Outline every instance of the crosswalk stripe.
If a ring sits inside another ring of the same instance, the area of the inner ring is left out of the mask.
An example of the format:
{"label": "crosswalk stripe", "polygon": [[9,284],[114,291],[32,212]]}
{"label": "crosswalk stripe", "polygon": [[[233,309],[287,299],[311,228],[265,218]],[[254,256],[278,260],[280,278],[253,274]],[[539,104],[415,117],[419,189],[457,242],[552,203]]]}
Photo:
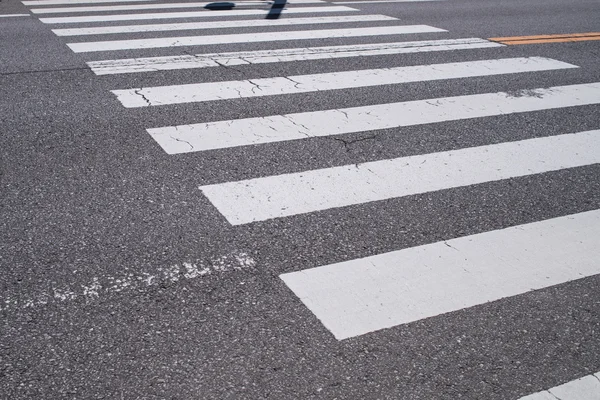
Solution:
{"label": "crosswalk stripe", "polygon": [[125,3],[134,2],[151,2],[157,0],[33,0],[29,1],[22,1],[21,3],[26,6],[35,6],[58,5],[81,4],[113,3],[120,3],[127,2]]}
{"label": "crosswalk stripe", "polygon": [[600,400],[600,372],[588,375],[555,387],[520,398],[519,400]]}
{"label": "crosswalk stripe", "polygon": [[382,3],[394,3],[415,2],[427,2],[444,1],[442,0],[354,0],[352,1],[341,1],[331,2],[334,4],[361,4]]}
{"label": "crosswalk stripe", "polygon": [[585,84],[536,89],[512,93],[499,92],[431,99],[348,108],[251,118],[155,128],[146,130],[168,154],[175,154],[241,146],[252,145],[385,129],[511,114],[595,104],[600,104],[600,83]]}
{"label": "crosswalk stripe", "polygon": [[396,26],[340,29],[312,30],[276,32],[265,32],[236,34],[177,37],[107,41],[72,43],[66,44],[75,52],[92,52],[156,48],[190,46],[199,46],[220,44],[243,43],[320,39],[331,38],[339,38],[420,33],[447,32],[445,30],[425,25],[410,25],[408,26]]}
{"label": "crosswalk stripe", "polygon": [[302,18],[272,20],[268,19],[242,20],[236,20],[182,23],[141,25],[111,26],[58,29],[51,30],[58,36],[72,36],[129,33],[169,31],[196,30],[230,28],[244,28],[269,26],[287,26],[317,24],[327,24],[357,22],[394,21],[398,18],[381,15],[353,15],[349,16],[313,17]]}
{"label": "crosswalk stripe", "polygon": [[377,201],[506,179],[592,164],[600,162],[600,130],[548,137],[413,156],[299,172],[240,181],[215,184],[200,187],[203,193],[232,225],[237,225]]}
{"label": "crosswalk stripe", "polygon": [[94,61],[86,62],[96,75],[102,75],[170,70],[213,67],[270,63],[369,56],[425,52],[477,49],[482,48],[501,47],[505,45],[478,38],[467,38],[463,39],[451,39],[423,41],[380,43],[351,45],[293,48],[247,52],[236,52],[141,58]]}
{"label": "crosswalk stripe", "polygon": [[21,17],[30,16],[30,14],[0,14],[0,18],[18,17]]}
{"label": "crosswalk stripe", "polygon": [[[40,14],[63,13],[94,12],[142,10],[167,9],[190,8],[204,8],[208,5],[216,3],[214,2],[187,2],[185,3],[160,3],[146,4],[124,5],[94,6],[63,7],[49,8],[37,8],[31,9],[31,13]],[[241,5],[249,5],[269,7],[270,3],[263,1],[243,1],[241,2],[231,2],[231,4],[236,6]],[[307,4],[324,3],[324,0],[292,0],[285,3],[288,4]]]}
{"label": "crosswalk stripe", "polygon": [[464,62],[350,71],[235,81],[192,84],[117,90],[112,91],[123,105],[128,108],[210,101],[228,99],[303,93],[328,90],[334,90],[427,81],[496,75],[573,68],[578,66],[542,57],[525,57]]}
{"label": "crosswalk stripe", "polygon": [[[178,12],[150,13],[130,14],[116,14],[100,15],[78,16],[60,17],[40,18],[41,23],[52,24],[78,23],[97,22],[107,22],[141,20],[173,19],[188,18],[199,18],[240,16],[261,15],[266,15],[267,10],[263,9],[236,9],[232,10],[225,10]],[[284,8],[284,14],[323,13],[346,12],[358,12],[359,10],[345,6],[322,6],[318,7],[310,7]]]}
{"label": "crosswalk stripe", "polygon": [[[341,340],[447,313],[579,279],[600,274],[600,264],[595,256],[600,245],[600,210],[590,211],[449,240],[281,275],[283,281],[337,339]],[[587,399],[591,397],[557,397],[561,399]]]}

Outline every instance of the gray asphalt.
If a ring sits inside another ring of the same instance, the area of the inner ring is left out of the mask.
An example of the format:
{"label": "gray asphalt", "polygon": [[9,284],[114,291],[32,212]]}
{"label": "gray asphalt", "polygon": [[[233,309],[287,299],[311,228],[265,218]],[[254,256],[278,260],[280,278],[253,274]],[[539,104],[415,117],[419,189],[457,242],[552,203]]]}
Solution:
{"label": "gray asphalt", "polygon": [[[600,107],[590,106],[443,123],[179,155],[167,155],[144,130],[153,127],[448,96],[584,83],[600,81],[600,41],[513,46],[489,49],[381,56],[104,76],[94,76],[84,61],[129,57],[297,47],[297,42],[277,42],[81,54],[72,53],[65,42],[191,35],[190,31],[60,38],[34,16],[0,19],[0,399],[514,399],[600,370],[600,275],[338,342],[278,278],[280,274],[452,238],[600,208],[600,164],[232,227],[197,188],[202,185],[600,128]],[[133,109],[124,109],[109,90],[149,86],[218,81],[521,56],[544,56],[578,65],[578,69],[404,84],[346,90]],[[378,41],[600,32],[600,0],[449,0],[440,2],[357,4],[362,12],[398,17],[402,24],[426,24],[445,29],[450,33],[381,37]],[[187,262],[210,266],[212,273],[190,280],[181,273],[171,280],[164,271]],[[371,43],[372,37],[302,41],[302,46]],[[92,296],[67,297],[96,281],[115,288]],[[19,1],[1,0],[0,14],[30,13]],[[248,268],[218,268],[220,262],[229,265],[242,253],[255,260]],[[222,29],[218,33],[257,32],[265,28]],[[137,277],[156,276],[157,285],[141,285]],[[325,29],[315,25],[272,30]],[[361,23],[345,27],[391,25],[387,23]],[[130,21],[126,24],[160,23],[165,21]]]}

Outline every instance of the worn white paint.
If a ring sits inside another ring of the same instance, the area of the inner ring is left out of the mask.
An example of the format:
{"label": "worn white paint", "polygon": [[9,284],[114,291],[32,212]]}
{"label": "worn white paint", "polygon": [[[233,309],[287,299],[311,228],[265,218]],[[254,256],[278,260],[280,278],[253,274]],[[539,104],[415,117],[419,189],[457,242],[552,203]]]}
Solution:
{"label": "worn white paint", "polygon": [[41,292],[27,299],[21,296],[7,297],[0,298],[0,311],[11,309],[21,309],[42,306],[53,303],[72,301],[78,299],[88,301],[107,296],[115,293],[133,291],[139,292],[149,287],[156,286],[213,275],[253,268],[256,264],[255,260],[245,252],[234,252],[206,261],[200,260],[175,264],[165,267],[160,267],[150,271],[128,273],[117,276],[105,276],[93,277],[86,284],[67,286],[63,285]]}
{"label": "worn white paint", "polygon": [[[101,75],[199,68],[285,62],[383,55],[425,52],[463,50],[496,47],[502,47],[502,44],[478,38],[467,38],[463,39],[454,39],[366,44],[280,49],[245,52],[216,53],[173,56],[93,61],[86,63],[96,75]],[[284,21],[294,21],[289,19]]]}
{"label": "worn white paint", "polygon": [[574,68],[578,66],[547,58],[539,57],[512,58],[475,61],[360,70],[282,77],[252,79],[237,81],[213,82],[192,84],[138,88],[112,91],[123,105],[128,108],[211,101],[217,100],[304,93],[320,91],[346,89],[417,82],[475,77]]}
{"label": "worn white paint", "polygon": [[[598,259],[600,243],[600,210],[591,211],[454,239],[281,275],[286,284],[337,339],[341,340],[447,313],[590,276],[600,274]],[[577,399],[593,399],[590,397],[577,397]]]}
{"label": "worn white paint", "polygon": [[[61,17],[40,18],[41,23],[52,24],[77,23],[98,22],[107,22],[122,21],[145,20],[171,19],[190,18],[199,18],[204,17],[208,18],[217,17],[247,16],[254,15],[260,15],[267,16],[268,10],[251,9],[239,10],[212,10],[181,12],[148,13],[132,14],[115,14]],[[308,7],[288,8],[282,9],[285,15],[291,14],[316,13],[351,12],[355,12],[359,10],[343,6],[321,6],[319,7]]]}
{"label": "worn white paint", "polygon": [[595,374],[591,374],[556,387],[526,396],[519,399],[520,400],[600,400],[600,372]]}
{"label": "worn white paint", "polygon": [[289,26],[315,24],[331,24],[357,22],[369,22],[392,21],[397,20],[396,18],[383,15],[353,15],[349,16],[315,17],[271,20],[267,19],[211,21],[181,23],[138,25],[89,27],[79,28],[55,29],[51,30],[58,36],[70,36],[114,34],[145,32],[196,30],[230,28],[268,27]]}
{"label": "worn white paint", "polygon": [[157,0],[33,0],[29,1],[22,1],[21,3],[26,6],[36,6],[59,5],[84,4],[112,3],[119,3],[144,2],[151,2]]}
{"label": "worn white paint", "polygon": [[595,104],[600,104],[600,83],[592,83],[530,90],[514,93],[490,93],[430,99],[348,108],[241,119],[154,128],[146,130],[168,154],[175,154],[250,145],[254,145],[377,130],[493,116]]}
{"label": "worn white paint", "polygon": [[[37,14],[93,12],[107,12],[130,11],[165,9],[205,8],[208,4],[213,4],[216,2],[185,2],[183,3],[162,3],[144,4],[122,5],[89,6],[67,7],[45,8],[37,8],[31,9],[31,12]],[[236,7],[241,6],[257,6],[269,8],[272,3],[263,1],[246,1],[242,2],[232,2]],[[323,0],[290,0],[285,4],[304,4],[323,3]]]}
{"label": "worn white paint", "polygon": [[195,36],[122,40],[73,43],[67,44],[75,53],[156,48],[226,44],[305,40],[340,38],[392,35],[420,33],[446,32],[443,30],[425,25],[411,25],[409,26],[390,26],[359,28],[352,28],[317,30],[288,31],[280,32],[261,32],[253,33]]}
{"label": "worn white paint", "polygon": [[30,14],[0,14],[0,18],[18,17],[21,17],[30,16]]}
{"label": "worn white paint", "polygon": [[600,130],[532,139],[421,155],[411,156],[258,178],[234,182],[227,182],[199,187],[203,193],[232,225],[237,225],[335,208],[472,185],[592,164],[600,162]]}

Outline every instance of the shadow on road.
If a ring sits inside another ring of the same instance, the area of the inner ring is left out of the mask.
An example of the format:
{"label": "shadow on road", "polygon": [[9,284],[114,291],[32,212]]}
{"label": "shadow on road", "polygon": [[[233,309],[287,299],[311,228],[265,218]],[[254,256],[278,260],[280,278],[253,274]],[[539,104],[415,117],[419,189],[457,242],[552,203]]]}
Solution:
{"label": "shadow on road", "polygon": [[278,19],[280,16],[282,11],[286,4],[287,0],[275,0],[267,16],[266,15],[266,19]]}
{"label": "shadow on road", "polygon": [[235,7],[235,3],[231,2],[214,2],[216,3],[211,3],[206,5],[204,8],[211,10],[230,10],[234,8]]}

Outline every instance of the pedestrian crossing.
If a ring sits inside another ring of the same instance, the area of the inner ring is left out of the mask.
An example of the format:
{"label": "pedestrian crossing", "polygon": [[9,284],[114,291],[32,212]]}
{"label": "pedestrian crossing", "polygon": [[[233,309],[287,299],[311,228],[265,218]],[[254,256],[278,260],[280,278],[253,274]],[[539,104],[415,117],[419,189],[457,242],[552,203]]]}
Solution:
{"label": "pedestrian crossing", "polygon": [[431,99],[348,108],[230,120],[147,129],[149,133],[167,153],[173,154],[270,143],[320,137],[332,137],[345,134],[470,119],[596,104],[600,103],[599,83],[532,89],[515,93],[500,92]]}
{"label": "pedestrian crossing", "polygon": [[51,30],[58,36],[76,36],[89,35],[118,34],[144,32],[155,32],[210,29],[236,28],[242,23],[245,28],[252,27],[267,27],[284,26],[328,24],[358,22],[395,21],[398,19],[382,15],[352,15],[350,16],[316,17],[275,20],[266,20],[224,21],[194,22],[186,23],[164,24],[138,25],[116,26],[56,29]]}
{"label": "pedestrian crossing", "polygon": [[[270,97],[328,93],[343,90],[392,87],[402,90],[405,84],[515,76],[559,71],[565,77],[580,67],[567,60],[536,56],[489,56],[506,46],[480,38],[455,38],[443,27],[407,24],[397,18],[378,14],[365,14],[345,2],[298,0],[287,3],[279,20],[266,19],[270,2],[237,2],[231,10],[198,10],[209,3],[165,3],[153,0],[110,1],[129,5],[95,5],[108,0],[39,0],[22,2],[29,6],[65,6],[32,9],[35,14],[78,14],[40,18],[57,36],[69,38],[65,45],[83,57],[94,74],[132,76],[132,85],[111,89],[119,104],[128,109],[189,105],[205,107],[206,103],[232,99],[255,101]],[[588,211],[501,229],[311,268],[299,265],[281,275],[282,281],[339,341],[359,337],[385,329],[598,274],[596,259],[600,235],[600,211]],[[342,212],[386,200],[524,177],[536,178],[544,173],[600,164],[600,130],[564,131],[552,136],[540,131],[526,139],[349,164],[201,185],[199,191],[231,226],[239,226],[338,209]],[[141,126],[165,153],[182,157],[200,156],[202,152],[251,146],[258,151],[265,145],[389,129],[402,141],[403,127],[428,126],[434,132],[451,122],[600,105],[600,82],[570,82],[553,87],[524,87],[516,91],[494,91],[483,89],[476,93],[458,93],[445,97],[423,97],[400,102],[382,101],[351,107],[325,108],[278,114],[265,109],[259,117],[186,122],[171,126]],[[367,61],[390,55],[398,63],[384,68],[370,68],[225,80],[143,87],[135,83],[136,74],[192,69],[201,77],[204,69],[272,63],[287,69],[296,62],[359,58]],[[471,54],[485,50],[484,59],[402,65],[402,55],[414,53]],[[193,46],[195,54],[155,55],[155,49],[176,49]],[[280,47],[255,50],[228,49],[229,45],[245,46],[252,43]],[[130,24],[134,21],[187,19],[156,24]],[[165,36],[165,32],[192,31],[188,36]],[[203,52],[202,47],[219,45],[219,53]],[[190,10],[173,12],[138,12],[178,8]],[[340,42],[315,45],[312,41],[333,39]],[[242,33],[214,31],[232,28],[242,28]],[[290,27],[294,30],[272,31],[271,27]],[[130,50],[138,51],[141,57],[131,58]],[[100,52],[102,60],[90,58]],[[335,24],[357,24],[339,28]]]}
{"label": "pedestrian crossing", "polygon": [[[35,14],[46,14],[69,13],[96,12],[104,12],[140,10],[171,9],[204,8],[213,2],[186,2],[182,3],[157,3],[147,4],[125,5],[90,6],[67,7],[49,8],[34,8],[29,11]],[[289,0],[288,4],[305,4],[324,3],[324,0]],[[236,7],[243,6],[266,5],[265,2],[257,1],[255,2],[247,1],[235,3]]]}
{"label": "pedestrian crossing", "polygon": [[[48,24],[66,24],[96,22],[134,21],[143,20],[154,20],[192,18],[236,17],[239,16],[264,16],[266,12],[265,9],[236,9],[232,10],[222,10],[187,12],[173,12],[145,13],[133,14],[129,13],[121,14],[104,14],[80,16],[52,17],[38,19],[43,23]],[[288,8],[284,9],[284,14],[304,14],[327,13],[354,12],[359,12],[357,9],[345,6],[322,6],[314,7]]]}
{"label": "pedestrian crossing", "polygon": [[282,77],[252,79],[235,81],[154,87],[113,91],[123,106],[129,108],[211,101],[240,98],[269,96],[354,88],[461,78],[487,76],[571,68],[576,68],[576,66],[558,61],[536,57],[525,58],[503,59],[403,67],[351,71]]}
{"label": "pedestrian crossing", "polygon": [[450,39],[423,41],[392,42],[352,45],[292,48],[245,52],[213,53],[203,53],[191,55],[186,55],[93,61],[86,63],[96,75],[107,75],[142,72],[149,72],[173,70],[258,64],[281,63],[314,60],[401,54],[478,49],[503,46],[500,44],[477,38],[467,38],[465,39]]}

